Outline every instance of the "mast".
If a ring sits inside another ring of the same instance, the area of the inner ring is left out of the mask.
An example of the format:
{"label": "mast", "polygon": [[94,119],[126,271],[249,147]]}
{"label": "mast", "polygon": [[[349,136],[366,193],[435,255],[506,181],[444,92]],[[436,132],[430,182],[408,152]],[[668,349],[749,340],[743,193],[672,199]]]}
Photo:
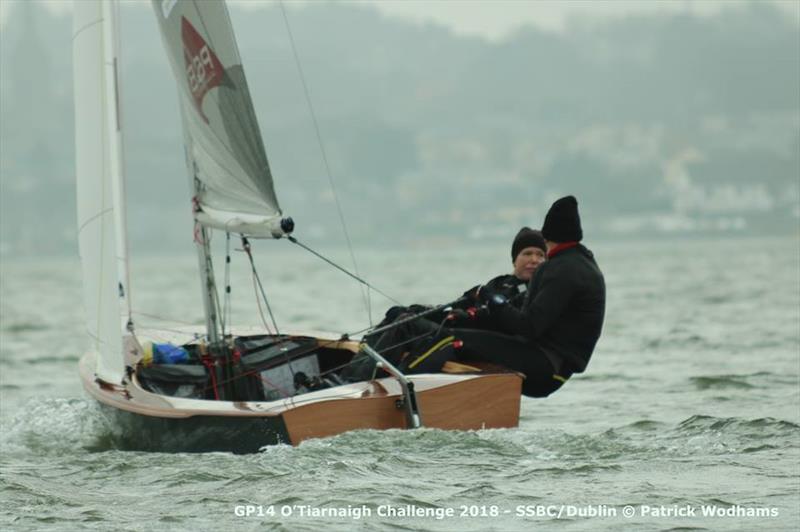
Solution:
{"label": "mast", "polygon": [[[199,222],[195,221],[195,243],[197,252],[206,325],[209,344],[213,346],[218,345],[221,338],[218,313],[219,305],[210,246],[211,229],[202,226]],[[195,174],[191,179],[196,198],[201,194],[202,184]],[[196,172],[196,165],[187,160],[187,165]],[[195,201],[195,211],[197,211],[197,201]],[[189,150],[187,150],[187,158]]]}
{"label": "mast", "polygon": [[221,336],[218,326],[219,318],[217,314],[218,304],[218,298],[208,237],[211,231],[197,223],[198,242],[197,247],[200,273],[203,292],[203,298],[207,332],[210,345],[214,346],[219,344]]}

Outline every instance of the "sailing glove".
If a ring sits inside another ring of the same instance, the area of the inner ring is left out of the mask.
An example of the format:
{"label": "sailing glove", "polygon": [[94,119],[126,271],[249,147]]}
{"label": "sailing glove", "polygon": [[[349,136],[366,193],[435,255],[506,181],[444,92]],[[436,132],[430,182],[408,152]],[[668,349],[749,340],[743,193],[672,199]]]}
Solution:
{"label": "sailing glove", "polygon": [[478,295],[480,301],[488,307],[490,311],[506,305],[508,301],[507,297],[493,290],[486,286],[482,286]]}

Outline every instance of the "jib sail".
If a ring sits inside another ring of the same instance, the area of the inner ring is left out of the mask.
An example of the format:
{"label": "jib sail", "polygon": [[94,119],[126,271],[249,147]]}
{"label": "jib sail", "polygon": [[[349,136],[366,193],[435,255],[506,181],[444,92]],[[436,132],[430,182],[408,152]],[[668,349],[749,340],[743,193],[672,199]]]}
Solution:
{"label": "jib sail", "polygon": [[195,216],[197,221],[206,226],[259,236],[279,236],[281,211],[274,190],[272,177],[225,2],[190,0],[153,0],[163,40],[177,84],[182,116],[189,171],[195,185]]}

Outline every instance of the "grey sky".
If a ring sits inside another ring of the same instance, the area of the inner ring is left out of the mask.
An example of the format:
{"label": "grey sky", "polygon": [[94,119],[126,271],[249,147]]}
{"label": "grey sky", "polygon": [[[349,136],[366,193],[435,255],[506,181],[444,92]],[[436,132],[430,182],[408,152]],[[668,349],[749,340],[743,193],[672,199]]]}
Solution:
{"label": "grey sky", "polygon": [[[700,15],[712,15],[726,8],[746,6],[751,0],[478,0],[342,0],[351,3],[375,5],[385,15],[412,20],[422,24],[433,23],[445,26],[460,34],[479,36],[493,40],[502,39],[524,25],[533,25],[546,30],[561,31],[570,25],[636,14],[669,13],[687,12]],[[781,7],[787,15],[800,24],[800,0],[756,0],[770,2]],[[259,9],[277,0],[229,0],[229,3],[248,9]],[[70,0],[43,0],[54,12],[69,12],[73,6]],[[10,11],[21,0],[0,0],[0,22],[4,24]],[[286,0],[286,5],[300,6],[321,0]],[[136,1],[146,7],[150,0],[121,0],[127,2]]]}
{"label": "grey sky", "polygon": [[[569,24],[626,16],[639,13],[669,13],[688,12],[701,15],[711,15],[731,6],[747,6],[747,0],[530,0],[440,0],[431,2],[422,0],[380,0],[376,2],[367,1],[378,6],[381,11],[387,14],[423,22],[433,21],[451,28],[458,33],[482,36],[491,39],[500,39],[524,25],[533,25],[543,29],[561,32]],[[796,0],[774,2],[785,10],[788,16],[800,17],[800,1]]]}

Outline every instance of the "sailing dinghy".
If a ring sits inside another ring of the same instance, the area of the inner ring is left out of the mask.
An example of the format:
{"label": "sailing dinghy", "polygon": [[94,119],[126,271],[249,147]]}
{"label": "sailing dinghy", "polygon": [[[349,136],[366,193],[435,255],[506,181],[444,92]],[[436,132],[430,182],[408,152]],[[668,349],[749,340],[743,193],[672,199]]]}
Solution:
{"label": "sailing dinghy", "polygon": [[[222,1],[152,0],[178,90],[191,192],[187,199],[195,219],[195,238],[206,320],[204,329],[168,333],[140,330],[136,325],[130,297],[118,63],[117,4],[112,0],[75,0],[74,5],[74,71],[79,244],[83,279],[83,295],[90,348],[78,365],[83,386],[109,416],[116,445],[124,449],[175,452],[229,451],[238,453],[255,452],[268,444],[297,444],[309,438],[325,437],[352,430],[428,427],[461,430],[518,426],[521,376],[501,368],[445,366],[440,373],[405,375],[364,342],[341,335],[280,334],[262,330],[239,330],[222,327],[209,240],[212,230],[247,238],[287,238],[295,224],[280,209],[226,5]],[[345,383],[337,373],[357,356],[371,356],[382,370],[374,379]]]}

